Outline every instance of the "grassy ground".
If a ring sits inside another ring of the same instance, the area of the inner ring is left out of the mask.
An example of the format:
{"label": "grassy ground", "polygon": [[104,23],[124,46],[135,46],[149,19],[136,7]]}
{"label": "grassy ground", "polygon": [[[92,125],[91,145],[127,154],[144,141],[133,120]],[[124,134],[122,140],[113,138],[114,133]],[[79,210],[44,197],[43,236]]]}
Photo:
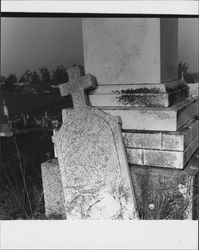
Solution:
{"label": "grassy ground", "polygon": [[1,155],[0,170],[1,174],[0,177],[0,220],[18,219],[45,219],[44,200],[41,175],[41,163],[53,157],[53,145],[51,139],[51,132],[44,132],[42,133],[33,133],[14,136],[10,138],[1,138]]}

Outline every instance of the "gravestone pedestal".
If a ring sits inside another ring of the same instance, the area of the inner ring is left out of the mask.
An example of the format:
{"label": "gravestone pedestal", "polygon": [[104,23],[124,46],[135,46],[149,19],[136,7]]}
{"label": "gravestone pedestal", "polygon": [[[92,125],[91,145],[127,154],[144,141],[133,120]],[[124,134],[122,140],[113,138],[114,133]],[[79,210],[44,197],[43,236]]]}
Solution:
{"label": "gravestone pedestal", "polygon": [[175,169],[164,169],[152,167],[148,167],[135,165],[130,165],[131,172],[136,194],[138,206],[139,214],[141,219],[150,220],[160,219],[175,220],[191,219],[198,220],[198,207],[199,191],[198,182],[199,166],[198,162],[199,158],[199,151],[197,150],[192,157],[189,162],[186,166],[183,171]]}
{"label": "gravestone pedestal", "polygon": [[[185,82],[177,79],[178,59],[178,18],[173,18],[84,18],[83,23],[84,61],[85,71],[95,75],[98,83],[98,88],[92,91],[89,96],[91,105],[111,114],[120,116],[122,120],[122,130],[129,163],[141,167],[146,166],[145,170],[156,167],[163,168],[163,173],[168,168],[173,169],[177,168],[183,170],[186,166],[199,145],[199,134],[197,116],[199,109],[199,102],[198,97],[189,97],[189,88]],[[147,191],[143,185],[140,192],[147,196]],[[150,192],[157,192],[151,185],[148,190]],[[145,180],[147,184],[148,178],[146,174],[146,176]]]}
{"label": "gravestone pedestal", "polygon": [[[83,23],[84,56],[85,72],[89,71],[96,76],[98,82],[98,86],[95,90],[91,91],[89,97],[91,105],[111,114],[120,116],[122,120],[123,137],[132,142],[125,145],[127,149],[129,163],[142,165],[183,169],[199,145],[199,137],[195,118],[199,111],[199,101],[197,97],[189,97],[189,88],[185,82],[177,79],[178,57],[178,18],[98,18],[90,19],[84,18]],[[172,145],[172,141],[177,141],[179,137],[183,137],[187,127],[192,120],[194,126],[189,127],[189,134],[193,135],[184,148],[177,144],[173,150]],[[159,143],[152,143],[157,140]]]}
{"label": "gravestone pedestal", "polygon": [[[136,200],[138,204],[138,210],[140,219],[150,220],[161,219],[170,219],[174,220],[181,219],[198,219],[198,176],[198,161],[199,153],[197,150],[183,171],[180,170],[153,168],[135,165],[130,165],[130,170],[134,188],[136,195]],[[64,198],[62,182],[59,165],[57,159],[54,159],[42,164],[42,174],[46,207],[46,214],[48,218],[57,218],[62,219],[66,218],[64,203]]]}

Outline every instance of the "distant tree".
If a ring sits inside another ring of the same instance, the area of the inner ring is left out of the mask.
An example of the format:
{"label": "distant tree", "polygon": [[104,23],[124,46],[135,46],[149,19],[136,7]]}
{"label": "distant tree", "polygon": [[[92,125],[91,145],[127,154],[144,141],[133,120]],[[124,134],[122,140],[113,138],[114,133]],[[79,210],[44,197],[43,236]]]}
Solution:
{"label": "distant tree", "polygon": [[30,70],[26,70],[22,76],[20,77],[19,82],[30,82],[31,80],[31,74]]}
{"label": "distant tree", "polygon": [[68,81],[68,75],[65,68],[63,66],[59,66],[56,68],[57,69],[53,71],[52,76],[52,83],[55,85],[57,85]]}
{"label": "distant tree", "polygon": [[51,77],[50,73],[48,69],[44,67],[43,66],[40,70],[40,76],[41,86],[41,90],[45,90],[49,89],[49,86],[51,82]]}
{"label": "distant tree", "polygon": [[6,84],[5,89],[8,91],[13,91],[15,88],[14,83],[18,82],[17,81],[17,78],[15,74],[10,74],[6,79]]}
{"label": "distant tree", "polygon": [[0,84],[2,88],[6,86],[7,81],[6,77],[2,76],[0,76]]}
{"label": "distant tree", "polygon": [[41,86],[41,82],[40,77],[36,71],[33,71],[31,74],[31,76],[30,83],[34,86],[37,91],[39,91]]}

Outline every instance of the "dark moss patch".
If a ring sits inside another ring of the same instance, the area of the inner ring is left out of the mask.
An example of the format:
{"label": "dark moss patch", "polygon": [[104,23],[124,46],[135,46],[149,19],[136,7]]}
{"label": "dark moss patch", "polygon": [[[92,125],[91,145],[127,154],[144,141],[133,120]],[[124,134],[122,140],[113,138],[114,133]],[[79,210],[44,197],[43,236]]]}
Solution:
{"label": "dark moss patch", "polygon": [[118,94],[123,94],[121,95],[126,94],[147,94],[145,93],[156,94],[161,93],[161,91],[157,88],[142,88],[134,89],[130,88],[132,89],[125,89],[120,91],[116,90],[118,91],[113,91],[113,93]]}
{"label": "dark moss patch", "polygon": [[[156,95],[161,93],[159,89],[155,88],[150,89],[146,88],[140,88],[138,89],[127,89],[119,91],[114,91],[112,92],[120,96],[117,96],[116,98],[118,102],[119,103],[123,105],[128,105],[140,107],[154,107],[159,106],[160,107],[164,105],[159,104],[157,105],[156,101],[154,100],[158,97]],[[151,94],[147,96],[146,94]]]}

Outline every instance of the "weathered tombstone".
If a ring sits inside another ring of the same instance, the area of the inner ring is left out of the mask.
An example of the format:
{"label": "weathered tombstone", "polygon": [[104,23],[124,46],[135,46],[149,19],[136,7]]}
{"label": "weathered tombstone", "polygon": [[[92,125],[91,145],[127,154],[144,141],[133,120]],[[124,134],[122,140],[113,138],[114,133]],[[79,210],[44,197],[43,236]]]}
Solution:
{"label": "weathered tombstone", "polygon": [[0,85],[0,137],[3,137],[12,136],[13,132],[12,134],[12,125],[9,123],[8,122],[7,117],[5,115],[5,110],[3,96],[2,90]]}
{"label": "weathered tombstone", "polygon": [[95,87],[95,78],[89,74],[81,77],[79,67],[74,67],[68,70],[69,79],[68,83],[59,85],[62,96],[72,95],[74,108],[67,111],[66,119],[64,120],[61,128],[53,137],[58,158],[63,187],[63,191],[65,200],[65,211],[67,219],[138,219],[136,204],[134,193],[125,151],[123,143],[119,118],[109,115],[98,109],[89,106],[86,98],[85,91]]}

